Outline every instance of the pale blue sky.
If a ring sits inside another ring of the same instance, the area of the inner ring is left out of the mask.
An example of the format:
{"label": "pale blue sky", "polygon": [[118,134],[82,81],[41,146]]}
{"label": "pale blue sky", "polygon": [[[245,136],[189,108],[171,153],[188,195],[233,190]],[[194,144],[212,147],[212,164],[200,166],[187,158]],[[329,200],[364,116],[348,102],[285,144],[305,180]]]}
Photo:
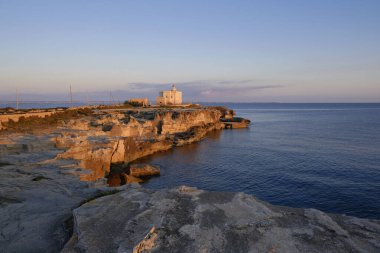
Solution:
{"label": "pale blue sky", "polygon": [[112,90],[115,97],[122,99],[127,95],[155,97],[157,91],[173,82],[178,83],[178,89],[185,90],[185,100],[217,101],[276,102],[380,102],[380,0],[318,0],[214,1],[104,1],[64,0],[60,1],[16,0],[0,0],[0,99],[13,100],[16,87],[20,90],[24,99],[40,98],[37,94],[51,94],[52,98],[67,99],[67,91],[70,83],[76,93],[89,92],[108,98],[108,91]]}

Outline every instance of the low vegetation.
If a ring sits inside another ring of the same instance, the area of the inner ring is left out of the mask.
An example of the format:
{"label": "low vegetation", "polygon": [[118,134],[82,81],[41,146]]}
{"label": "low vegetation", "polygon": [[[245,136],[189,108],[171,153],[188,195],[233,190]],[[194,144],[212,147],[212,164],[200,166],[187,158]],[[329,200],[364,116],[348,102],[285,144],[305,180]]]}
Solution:
{"label": "low vegetation", "polygon": [[128,100],[124,102],[124,106],[137,107],[142,107],[143,105],[143,103],[138,102],[134,101],[130,101]]}
{"label": "low vegetation", "polygon": [[38,129],[45,129],[51,127],[55,127],[63,122],[71,119],[75,119],[91,115],[93,112],[93,110],[89,108],[81,108],[79,109],[69,109],[62,111],[56,112],[51,115],[43,117],[36,116],[24,117],[25,116],[20,117],[18,121],[14,121],[11,119],[7,122],[2,124],[7,128],[1,131],[16,131],[20,132],[31,131]]}
{"label": "low vegetation", "polygon": [[103,105],[99,105],[94,108],[97,109],[101,109],[99,110],[106,109],[124,109],[133,108],[133,106],[129,104],[124,103],[122,104],[117,104]]}
{"label": "low vegetation", "polygon": [[[38,108],[20,109],[16,109],[12,107],[7,107],[3,108],[0,108],[0,115],[3,114],[15,114],[20,113],[37,112],[35,111],[42,112],[47,112],[52,110],[52,108]],[[57,107],[53,109],[59,111],[63,111],[69,108],[66,107]]]}

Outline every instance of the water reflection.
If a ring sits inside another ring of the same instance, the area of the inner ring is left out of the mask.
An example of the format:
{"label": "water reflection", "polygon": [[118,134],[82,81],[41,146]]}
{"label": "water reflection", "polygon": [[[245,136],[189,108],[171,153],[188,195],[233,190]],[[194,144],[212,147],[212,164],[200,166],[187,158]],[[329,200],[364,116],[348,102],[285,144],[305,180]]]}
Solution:
{"label": "water reflection", "polygon": [[315,208],[334,213],[344,213],[361,217],[379,218],[380,203],[377,199],[380,194],[378,183],[380,179],[379,129],[380,114],[374,113],[374,109],[368,110],[272,110],[266,111],[253,109],[237,111],[238,115],[252,120],[253,124],[247,129],[226,130],[209,134],[202,142],[178,148],[143,159],[143,161],[161,166],[161,176],[150,180],[143,185],[147,188],[169,188],[181,185],[186,185],[214,191],[241,191],[255,195],[261,199],[276,204],[297,207]]}
{"label": "water reflection", "polygon": [[193,168],[200,168],[199,163],[203,156],[207,151],[209,149],[208,144],[213,143],[218,143],[222,135],[223,131],[212,131],[206,135],[204,140],[198,142],[175,148],[171,150],[157,153],[147,157],[138,160],[134,163],[148,163],[160,166],[161,172],[159,177],[149,179],[149,180],[143,183],[144,186],[150,188],[167,188],[180,185],[192,185],[190,181],[196,181],[200,178],[204,178],[202,171]]}
{"label": "water reflection", "polygon": [[[167,173],[166,166],[164,165],[170,164],[174,164],[180,167],[178,171],[187,178],[194,178],[199,176],[195,171],[191,169],[194,163],[200,156],[200,152],[203,152],[200,144],[203,142],[198,142],[174,148],[166,151],[158,152],[154,154],[137,160],[130,164],[148,164],[157,165],[161,167],[161,176],[157,176],[149,178],[145,178],[143,184],[148,184],[152,180],[162,180],[173,175]],[[119,186],[125,184],[125,180],[121,173],[128,173],[128,166],[125,164],[111,164],[111,170],[108,176],[107,184],[112,187]],[[205,139],[216,142],[220,139],[221,135],[221,131],[217,130],[211,132],[206,135]],[[175,181],[175,175],[173,179]]]}
{"label": "water reflection", "polygon": [[[179,162],[185,165],[193,163],[197,158],[199,156],[199,152],[202,152],[201,146],[201,142],[196,142],[190,144],[174,148],[167,151],[162,151],[146,157],[137,160],[132,163],[155,163],[153,162],[169,159],[173,161],[173,163]],[[222,131],[216,130],[218,131],[213,131],[207,134],[205,138],[214,141],[216,141],[220,139]]]}

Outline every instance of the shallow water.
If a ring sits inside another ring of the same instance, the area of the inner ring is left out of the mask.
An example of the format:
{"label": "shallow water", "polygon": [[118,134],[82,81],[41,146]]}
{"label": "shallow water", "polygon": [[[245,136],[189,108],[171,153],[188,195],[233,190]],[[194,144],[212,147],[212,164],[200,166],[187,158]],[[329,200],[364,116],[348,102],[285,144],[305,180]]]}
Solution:
{"label": "shallow water", "polygon": [[249,129],[229,130],[210,133],[204,141],[156,154],[140,161],[161,165],[161,176],[149,180],[144,186],[150,188],[164,188],[182,185],[196,186],[202,189],[217,191],[241,191],[252,194],[270,203],[289,206],[315,208],[325,211],[369,218],[380,218],[380,104],[226,104],[231,108],[235,109],[238,115],[249,119],[253,122]]}

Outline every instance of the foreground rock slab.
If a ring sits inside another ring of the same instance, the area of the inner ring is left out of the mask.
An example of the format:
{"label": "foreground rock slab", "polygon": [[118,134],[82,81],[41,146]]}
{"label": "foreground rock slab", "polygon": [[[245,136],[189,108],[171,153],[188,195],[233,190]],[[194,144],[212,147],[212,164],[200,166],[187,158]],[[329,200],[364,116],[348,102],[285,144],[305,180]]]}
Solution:
{"label": "foreground rock slab", "polygon": [[206,192],[195,188],[184,187],[168,190],[148,190],[135,185],[126,187],[124,191],[113,195],[100,198],[85,204],[74,210],[74,234],[62,252],[192,252],[298,252],[380,252],[380,222],[339,215],[328,214],[314,209],[300,209],[274,206],[258,200],[252,196],[241,193]]}
{"label": "foreground rock slab", "polygon": [[70,232],[72,225],[72,210],[86,201],[111,190],[101,182],[95,183],[83,182],[79,181],[79,175],[87,171],[76,166],[74,161],[66,160],[67,161],[53,159],[61,151],[54,147],[54,143],[50,139],[55,135],[49,136],[21,135],[19,136],[9,136],[8,144],[0,141],[0,176],[0,252],[14,252],[18,253],[27,252],[59,252],[70,237]]}

